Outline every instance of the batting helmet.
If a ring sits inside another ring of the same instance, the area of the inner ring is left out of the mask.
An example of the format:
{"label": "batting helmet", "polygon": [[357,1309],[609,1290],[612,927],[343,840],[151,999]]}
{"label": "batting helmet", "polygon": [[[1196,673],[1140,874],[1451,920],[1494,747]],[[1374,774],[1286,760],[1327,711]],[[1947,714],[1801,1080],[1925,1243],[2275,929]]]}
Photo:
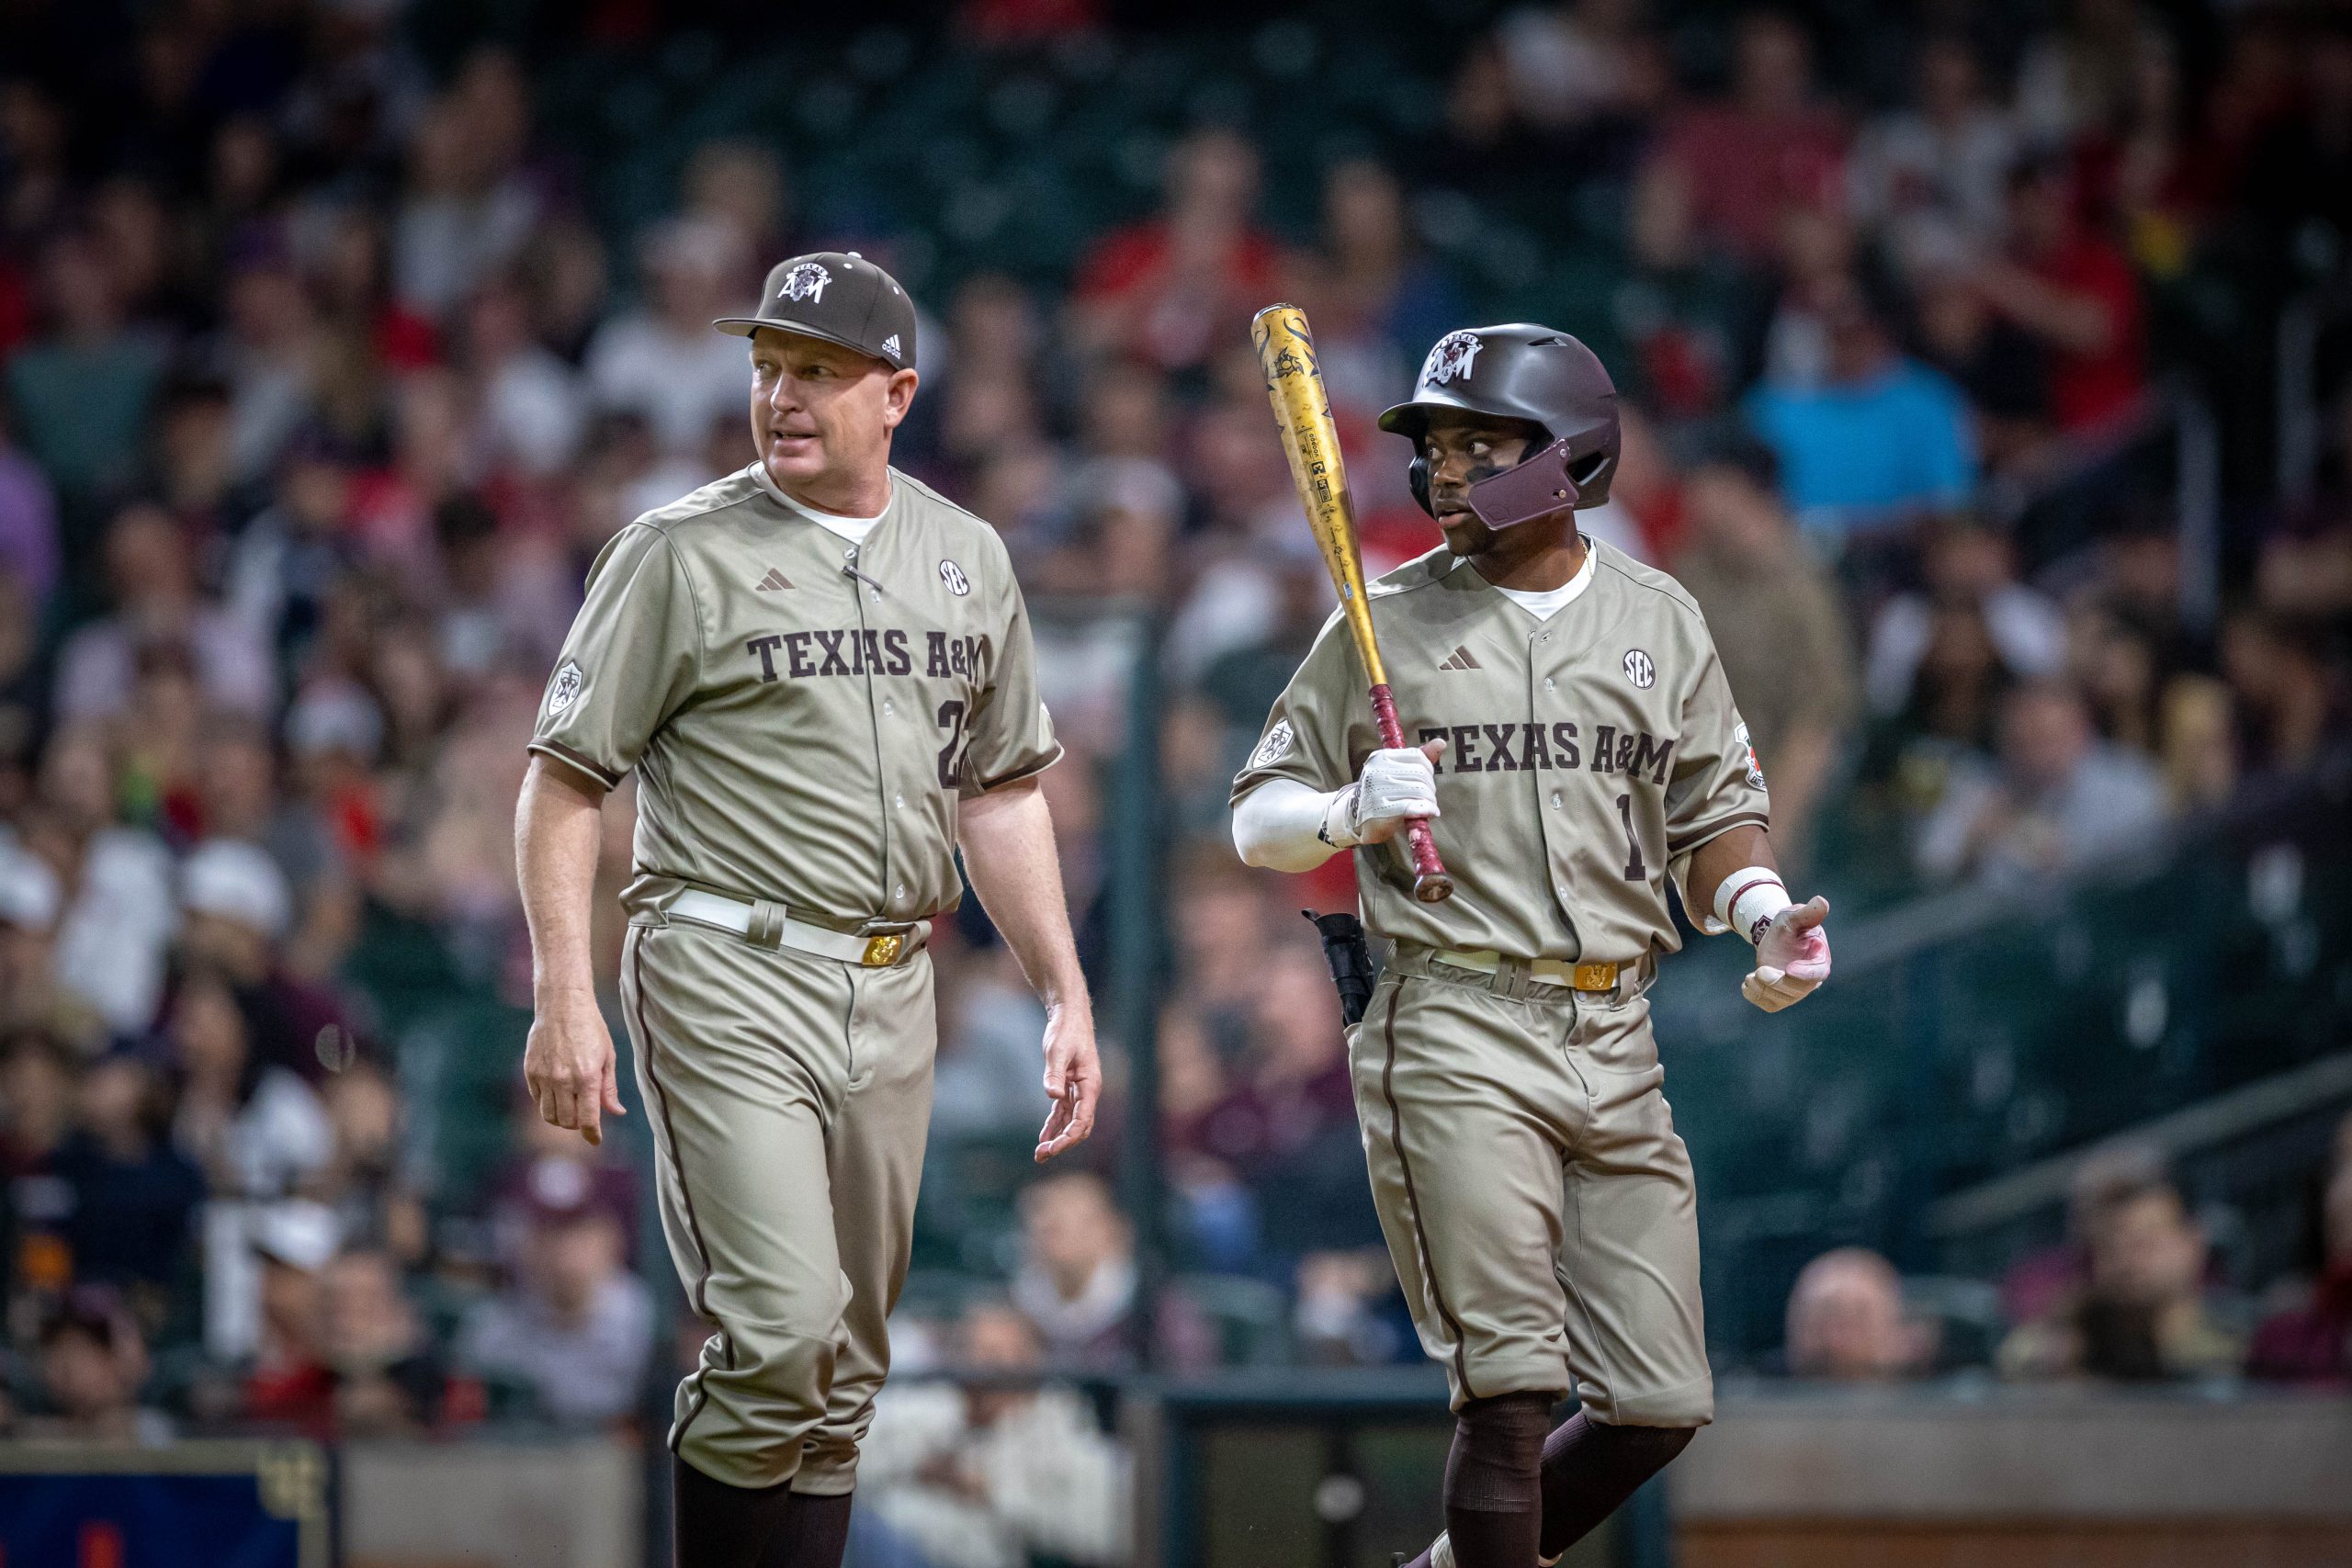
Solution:
{"label": "batting helmet", "polygon": [[1491,528],[1506,527],[1562,510],[1598,507],[1607,500],[1620,449],[1621,434],[1615,388],[1599,358],[1574,336],[1539,324],[1514,323],[1452,332],[1438,341],[1423,363],[1412,400],[1387,409],[1378,420],[1382,430],[1405,435],[1419,448],[1408,473],[1412,492],[1424,510],[1433,513],[1424,438],[1431,416],[1447,410],[1524,421],[1540,428],[1546,443],[1511,468],[1469,487],[1470,510]]}

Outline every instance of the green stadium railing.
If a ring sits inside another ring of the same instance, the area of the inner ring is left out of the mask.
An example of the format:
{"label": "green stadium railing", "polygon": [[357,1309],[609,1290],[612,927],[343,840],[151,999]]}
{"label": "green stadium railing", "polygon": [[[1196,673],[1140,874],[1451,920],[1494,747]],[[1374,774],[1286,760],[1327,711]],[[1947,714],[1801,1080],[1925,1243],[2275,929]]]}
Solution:
{"label": "green stadium railing", "polygon": [[[1804,1260],[1832,1245],[1871,1245],[1911,1271],[1995,1270],[2019,1243],[2055,1237],[2064,1183],[2044,1186],[2042,1201],[1989,1211],[1985,1226],[1957,1226],[1939,1201],[2339,1056],[2352,1040],[2352,836],[2344,829],[2352,773],[2340,758],[2318,776],[2256,786],[2234,807],[2155,836],[2135,854],[2027,891],[1959,890],[1917,899],[1836,931],[1836,977],[1804,1006],[1768,1017],[1740,1002],[1736,985],[1747,953],[1731,942],[1696,942],[1668,964],[1653,997],[1676,1120],[1698,1164],[1711,1338],[1720,1358],[1737,1362],[1778,1344],[1785,1291]],[[2305,1120],[2324,1118],[2324,1091],[2290,1099]],[[2264,1278],[2294,1259],[2272,1255],[2245,1260]],[[2229,1201],[2228,1177],[2217,1173],[2206,1198]],[[1976,1245],[1975,1230],[1997,1230],[1997,1245]]]}

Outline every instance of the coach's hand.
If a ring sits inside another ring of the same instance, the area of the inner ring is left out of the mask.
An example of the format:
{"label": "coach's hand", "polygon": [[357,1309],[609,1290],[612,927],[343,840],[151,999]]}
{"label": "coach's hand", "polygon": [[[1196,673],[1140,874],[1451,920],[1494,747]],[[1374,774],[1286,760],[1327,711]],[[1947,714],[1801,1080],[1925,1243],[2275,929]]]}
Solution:
{"label": "coach's hand", "polygon": [[1075,1003],[1066,1001],[1048,1007],[1045,1043],[1044,1089],[1052,1102],[1034,1157],[1040,1164],[1086,1140],[1093,1127],[1102,1080],[1091,1010],[1081,989]]}
{"label": "coach's hand", "polygon": [[590,1145],[602,1144],[601,1114],[626,1115],[617,1089],[616,1053],[609,1032],[593,993],[584,990],[544,996],[539,999],[526,1044],[524,1065],[526,1083],[543,1120],[557,1126],[578,1131]]}
{"label": "coach's hand", "polygon": [[1358,781],[1339,793],[1325,818],[1324,838],[1339,848],[1352,848],[1359,844],[1385,842],[1396,835],[1409,818],[1436,818],[1440,814],[1436,797],[1435,768],[1447,742],[1435,739],[1416,748],[1377,749],[1367,757]]}
{"label": "coach's hand", "polygon": [[1801,1000],[1829,976],[1832,953],[1824,925],[1830,908],[1826,897],[1816,895],[1805,903],[1782,908],[1768,924],[1757,944],[1758,967],[1742,981],[1742,997],[1762,1010],[1772,1013]]}

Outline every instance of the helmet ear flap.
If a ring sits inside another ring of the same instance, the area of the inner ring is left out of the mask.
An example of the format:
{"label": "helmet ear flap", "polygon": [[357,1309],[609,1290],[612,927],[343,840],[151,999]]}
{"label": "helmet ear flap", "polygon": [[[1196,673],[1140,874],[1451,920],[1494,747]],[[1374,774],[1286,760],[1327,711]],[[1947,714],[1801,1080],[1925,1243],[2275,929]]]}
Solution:
{"label": "helmet ear flap", "polygon": [[1408,467],[1408,488],[1413,498],[1425,513],[1435,517],[1430,492],[1430,465],[1425,448],[1417,451]]}

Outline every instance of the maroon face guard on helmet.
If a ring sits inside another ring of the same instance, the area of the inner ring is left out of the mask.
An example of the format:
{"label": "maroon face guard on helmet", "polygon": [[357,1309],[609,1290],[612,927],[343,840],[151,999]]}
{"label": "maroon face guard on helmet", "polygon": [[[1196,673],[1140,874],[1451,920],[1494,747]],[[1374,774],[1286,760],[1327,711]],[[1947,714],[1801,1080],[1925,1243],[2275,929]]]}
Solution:
{"label": "maroon face guard on helmet", "polygon": [[[1574,437],[1564,437],[1548,444],[1510,469],[1469,486],[1464,495],[1468,508],[1487,528],[1498,531],[1560,512],[1600,503],[1582,498],[1609,474],[1614,459],[1611,454],[1596,452],[1573,457]],[[1599,487],[1602,500],[1606,493],[1605,484]]]}

